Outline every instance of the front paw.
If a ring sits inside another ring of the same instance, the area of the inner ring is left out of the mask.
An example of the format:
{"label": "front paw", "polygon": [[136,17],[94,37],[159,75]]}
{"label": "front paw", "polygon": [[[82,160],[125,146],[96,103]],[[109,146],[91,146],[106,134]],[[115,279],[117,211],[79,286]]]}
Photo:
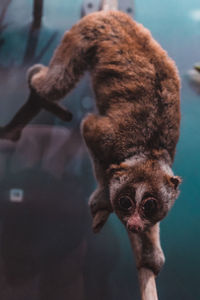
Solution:
{"label": "front paw", "polygon": [[107,198],[107,197],[104,192],[97,190],[95,190],[91,196],[89,200],[89,205],[92,216],[95,216],[98,211],[101,210],[105,210],[110,212],[110,214],[113,210],[110,202]]}
{"label": "front paw", "polygon": [[27,74],[27,80],[30,88],[33,88],[32,81],[33,76],[38,73],[43,69],[45,68],[45,66],[41,64],[36,64],[34,65],[28,69]]}
{"label": "front paw", "polygon": [[107,220],[110,214],[110,212],[106,210],[99,210],[99,212],[98,210],[94,216],[93,215],[92,229],[94,233],[98,233],[103,227]]}
{"label": "front paw", "polygon": [[147,268],[154,272],[155,275],[158,275],[165,262],[165,257],[163,252],[162,249],[156,247],[150,251],[149,252],[147,251],[144,252],[141,258],[141,260],[138,266],[138,269],[143,268]]}
{"label": "front paw", "polygon": [[90,198],[89,203],[90,210],[93,218],[92,228],[95,233],[99,232],[102,228],[106,222],[111,212],[113,211],[110,203],[104,190],[98,189],[94,191]]}

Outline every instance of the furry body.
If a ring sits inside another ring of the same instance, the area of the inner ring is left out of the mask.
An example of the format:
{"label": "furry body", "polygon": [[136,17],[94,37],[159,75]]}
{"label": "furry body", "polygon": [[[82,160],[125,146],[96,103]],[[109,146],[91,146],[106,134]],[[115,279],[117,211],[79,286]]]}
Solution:
{"label": "furry body", "polygon": [[136,23],[125,13],[117,12],[98,12],[85,17],[68,32],[64,36],[61,44],[56,51],[50,63],[49,68],[45,68],[32,78],[31,85],[41,95],[50,100],[56,100],[61,98],[73,88],[85,70],[89,70],[91,75],[99,113],[103,118],[98,117],[93,123],[96,128],[96,138],[95,145],[97,157],[102,157],[102,162],[107,169],[111,163],[118,163],[138,152],[149,152],[155,149],[163,149],[168,151],[171,161],[173,161],[176,145],[179,135],[179,123],[180,119],[179,104],[179,90],[180,86],[178,74],[173,62],[155,40],[151,36],[150,32],[141,25]]}
{"label": "furry body", "polygon": [[[146,266],[158,272],[164,260],[159,241],[159,227],[157,223],[167,214],[178,194],[177,186],[180,182],[179,178],[174,176],[171,168],[179,135],[180,115],[179,100],[180,80],[174,63],[160,46],[152,37],[149,31],[122,12],[114,11],[94,13],[85,17],[67,32],[55,53],[48,67],[37,65],[29,70],[29,82],[31,87],[42,97],[52,101],[58,100],[68,93],[75,85],[86,70],[90,72],[98,110],[98,114],[90,114],[82,121],[82,134],[91,155],[98,184],[97,189],[90,198],[90,206],[94,218],[93,227],[96,232],[103,226],[110,212],[115,211],[128,230],[142,234],[135,239],[138,248],[144,248],[143,243],[150,245],[152,256],[148,254]],[[97,212],[101,212],[101,219],[96,218]],[[120,203],[127,206],[125,211]],[[146,261],[143,252],[142,261]],[[153,255],[159,251],[160,255]],[[154,261],[156,256],[159,262]],[[149,257],[153,258],[153,262]]]}

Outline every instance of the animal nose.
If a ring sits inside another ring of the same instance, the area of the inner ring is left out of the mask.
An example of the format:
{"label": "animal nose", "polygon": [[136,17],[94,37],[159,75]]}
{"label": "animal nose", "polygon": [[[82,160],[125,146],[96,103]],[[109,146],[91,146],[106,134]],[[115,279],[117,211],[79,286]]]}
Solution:
{"label": "animal nose", "polygon": [[142,227],[139,225],[133,225],[135,226],[128,224],[127,226],[128,230],[134,233],[138,233],[142,232]]}

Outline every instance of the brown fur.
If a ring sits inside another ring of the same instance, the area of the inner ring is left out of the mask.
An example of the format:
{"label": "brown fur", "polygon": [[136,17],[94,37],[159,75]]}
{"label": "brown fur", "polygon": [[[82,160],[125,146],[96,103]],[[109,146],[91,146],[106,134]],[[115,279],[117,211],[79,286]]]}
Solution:
{"label": "brown fur", "polygon": [[[179,136],[180,116],[179,99],[180,83],[178,74],[174,63],[160,46],[152,37],[149,31],[122,12],[114,11],[112,12],[99,12],[86,16],[69,31],[65,35],[61,43],[57,49],[48,67],[37,65],[29,70],[29,82],[31,87],[42,97],[52,101],[58,100],[72,89],[86,70],[90,72],[98,110],[99,114],[90,114],[82,121],[82,134],[92,157],[98,185],[97,189],[90,198],[90,205],[94,220],[93,226],[95,231],[100,230],[110,213],[113,209],[129,230],[136,232],[146,232],[166,215],[178,195],[178,186],[180,179],[174,176],[170,168],[174,159],[175,149]],[[157,204],[156,214],[146,217],[141,213],[146,199],[142,191],[145,185],[145,194],[152,194]],[[127,195],[128,191],[133,193],[127,196],[131,198],[132,208],[129,213],[123,212],[119,206],[119,199],[121,194]],[[141,194],[135,201],[135,196],[141,189]],[[101,217],[99,220],[96,213],[101,210]],[[137,160],[133,163],[135,156]]]}
{"label": "brown fur", "polygon": [[[103,119],[99,116],[91,116],[83,122],[87,141],[93,140],[93,130],[97,130],[97,136],[102,135],[106,138],[98,139],[100,145],[94,144],[99,152],[104,152],[105,146],[107,154],[103,161],[107,167],[112,163],[118,162],[131,155],[139,148],[143,151],[151,149],[166,149],[173,161],[175,149],[179,134],[179,123],[180,119],[179,104],[179,78],[173,61],[168,57],[166,53],[151,36],[149,31],[125,14],[120,12],[98,12],[84,18],[68,32],[64,36],[61,44],[56,51],[48,67],[42,67],[38,73],[31,79],[31,85],[41,96],[54,100],[59,99],[72,89],[86,69],[90,70],[98,109]],[[114,153],[108,149],[115,148]],[[110,141],[105,137],[110,135]]]}

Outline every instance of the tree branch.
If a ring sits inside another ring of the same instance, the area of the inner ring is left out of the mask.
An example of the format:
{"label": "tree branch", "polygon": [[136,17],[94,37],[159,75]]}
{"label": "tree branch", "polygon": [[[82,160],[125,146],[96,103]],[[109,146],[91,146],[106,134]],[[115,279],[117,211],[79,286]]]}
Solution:
{"label": "tree branch", "polygon": [[26,64],[34,59],[35,54],[38,43],[40,30],[42,22],[43,8],[43,0],[34,0],[33,7],[33,18],[31,26],[29,32],[29,34],[28,38],[27,45],[24,57],[24,63]]}
{"label": "tree branch", "polygon": [[39,54],[34,60],[36,62],[40,61],[44,55],[47,51],[48,49],[54,41],[56,38],[58,34],[57,32],[54,32],[47,42],[46,44],[42,49]]}
{"label": "tree branch", "polygon": [[12,0],[6,0],[4,5],[0,14],[0,26],[1,28],[6,14],[7,12],[7,10]]}
{"label": "tree branch", "polygon": [[27,101],[16,114],[13,118],[5,127],[1,127],[0,130],[0,139],[7,139],[15,141],[19,139],[21,135],[21,133],[24,128],[42,109],[46,109],[48,111],[52,113],[64,121],[71,121],[72,117],[72,113],[60,105],[54,102],[47,101],[47,100],[42,98],[39,96],[33,91],[32,90]]}

